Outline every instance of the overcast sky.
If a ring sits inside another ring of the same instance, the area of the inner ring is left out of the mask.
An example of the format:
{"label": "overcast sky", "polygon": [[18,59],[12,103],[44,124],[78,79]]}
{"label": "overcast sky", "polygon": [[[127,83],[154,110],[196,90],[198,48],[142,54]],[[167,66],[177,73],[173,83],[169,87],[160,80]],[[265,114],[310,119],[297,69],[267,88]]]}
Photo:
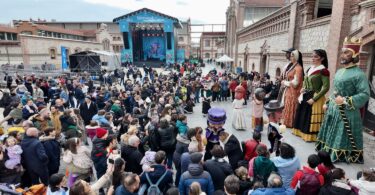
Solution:
{"label": "overcast sky", "polygon": [[39,18],[48,20],[55,19],[58,21],[112,21],[114,18],[145,7],[177,18],[184,21],[191,17],[192,23],[203,23],[208,24],[212,23],[217,24],[225,24],[225,13],[229,4],[229,0],[58,0],[5,0],[1,2],[0,15],[0,23],[9,23],[14,19],[28,19],[32,18],[35,20]]}

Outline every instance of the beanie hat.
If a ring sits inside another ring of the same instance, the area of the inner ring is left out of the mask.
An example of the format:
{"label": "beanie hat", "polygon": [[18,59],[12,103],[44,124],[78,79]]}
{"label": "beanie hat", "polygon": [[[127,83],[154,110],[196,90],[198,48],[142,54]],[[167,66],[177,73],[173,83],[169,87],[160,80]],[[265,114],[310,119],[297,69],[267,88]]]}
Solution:
{"label": "beanie hat", "polygon": [[105,136],[108,132],[106,129],[102,128],[97,128],[96,130],[96,134],[97,138],[101,138]]}
{"label": "beanie hat", "polygon": [[190,154],[190,158],[192,163],[197,164],[200,162],[201,162],[203,156],[202,153],[198,152],[193,152],[195,153]]}

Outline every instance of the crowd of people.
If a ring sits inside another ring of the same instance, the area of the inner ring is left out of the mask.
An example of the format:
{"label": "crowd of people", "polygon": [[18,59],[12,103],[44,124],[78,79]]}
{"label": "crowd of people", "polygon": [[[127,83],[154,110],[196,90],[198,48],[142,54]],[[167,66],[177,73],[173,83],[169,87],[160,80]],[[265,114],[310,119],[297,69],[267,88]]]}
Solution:
{"label": "crowd of people", "polygon": [[[328,144],[339,144],[325,128],[338,128],[336,123],[341,123],[332,104],[338,99],[329,101],[327,114],[322,113],[325,95],[329,86],[329,76],[327,58],[324,50],[313,50],[313,60],[314,66],[305,72],[303,68],[302,54],[294,48],[286,51],[287,57],[290,61],[280,77],[273,82],[268,74],[260,74],[255,72],[236,74],[218,71],[214,69],[207,74],[192,74],[197,67],[187,64],[175,65],[173,70],[163,74],[149,67],[138,68],[130,66],[122,70],[117,70],[112,74],[104,72],[97,83],[87,73],[75,77],[59,76],[55,78],[37,78],[33,75],[15,78],[19,82],[16,89],[9,87],[10,91],[4,90],[0,105],[4,110],[0,124],[7,124],[1,129],[0,162],[0,192],[26,188],[38,191],[33,194],[64,194],[79,195],[106,194],[110,195],[133,194],[190,194],[194,195],[209,194],[371,194],[375,194],[375,169],[365,169],[358,174],[358,178],[347,179],[344,171],[332,163],[345,158],[349,162],[363,162],[362,152],[339,153],[345,145],[333,151]],[[293,132],[308,141],[317,141],[319,152],[309,155],[305,162],[300,161],[293,146],[282,139],[283,128],[280,124],[293,128]],[[348,117],[349,122],[356,118],[355,109],[361,106],[366,97],[339,93],[346,97],[346,108],[354,117]],[[189,124],[188,117],[202,100],[202,115],[208,119],[205,127],[193,127]],[[233,113],[211,105],[216,101],[233,102]],[[242,142],[232,133],[234,129],[248,131],[252,138]],[[252,126],[251,131],[243,111],[250,100],[252,109]],[[264,123],[267,123],[268,144],[261,142]],[[224,129],[228,114],[233,114],[232,129]],[[346,138],[347,134],[340,134],[337,139]],[[265,110],[268,120],[262,120]],[[337,84],[337,88],[349,86]],[[358,144],[356,152],[361,149]]]}

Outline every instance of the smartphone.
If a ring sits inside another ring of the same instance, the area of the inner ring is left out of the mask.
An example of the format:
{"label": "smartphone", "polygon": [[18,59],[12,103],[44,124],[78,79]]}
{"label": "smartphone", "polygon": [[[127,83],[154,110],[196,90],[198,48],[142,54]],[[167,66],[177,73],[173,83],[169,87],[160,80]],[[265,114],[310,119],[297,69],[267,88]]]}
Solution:
{"label": "smartphone", "polygon": [[108,159],[108,161],[110,164],[114,164],[114,160],[112,159]]}

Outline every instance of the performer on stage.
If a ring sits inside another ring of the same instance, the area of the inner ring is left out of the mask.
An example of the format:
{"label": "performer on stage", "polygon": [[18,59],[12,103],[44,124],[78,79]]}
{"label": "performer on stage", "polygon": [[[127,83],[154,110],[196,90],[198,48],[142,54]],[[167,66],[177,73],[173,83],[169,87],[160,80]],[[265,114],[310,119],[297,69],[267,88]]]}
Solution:
{"label": "performer on stage", "polygon": [[240,85],[238,85],[235,90],[235,99],[232,104],[233,106],[233,116],[232,125],[234,129],[239,130],[244,130],[246,129],[246,125],[245,114],[242,110],[246,107],[244,105],[246,96],[246,92],[245,88]]}
{"label": "performer on stage", "polygon": [[293,64],[286,73],[286,79],[282,81],[282,86],[287,88],[285,90],[284,103],[284,109],[282,114],[283,124],[290,128],[293,127],[298,100],[302,86],[304,74],[303,66],[302,55],[298,50],[291,51],[291,55],[290,59],[292,64]]}
{"label": "performer on stage", "polygon": [[322,108],[326,101],[325,96],[329,89],[330,82],[329,78],[328,63],[326,51],[321,49],[316,49],[318,50],[314,50],[312,57],[313,66],[308,69],[304,79],[303,86],[299,100],[299,104],[297,109],[296,116],[293,129],[293,134],[301,137],[305,141],[316,141],[316,137],[321,125],[324,116],[324,112]]}
{"label": "performer on stage", "polygon": [[324,150],[328,152],[333,162],[362,163],[364,162],[363,155],[363,146],[362,123],[360,112],[360,108],[363,107],[368,100],[370,93],[368,80],[362,70],[356,65],[359,61],[359,53],[361,44],[361,40],[354,37],[350,39],[346,38],[344,42],[341,57],[341,64],[345,67],[337,71],[334,78],[334,86],[333,93],[327,102],[323,107],[324,110],[327,110],[317,139],[316,150]]}
{"label": "performer on stage", "polygon": [[207,120],[208,126],[206,129],[206,137],[207,141],[206,150],[204,158],[204,160],[207,160],[212,158],[212,156],[210,152],[214,145],[219,145],[219,138],[220,132],[224,131],[223,127],[225,123],[226,119],[226,113],[224,109],[220,108],[211,108],[208,112],[208,118]]}

